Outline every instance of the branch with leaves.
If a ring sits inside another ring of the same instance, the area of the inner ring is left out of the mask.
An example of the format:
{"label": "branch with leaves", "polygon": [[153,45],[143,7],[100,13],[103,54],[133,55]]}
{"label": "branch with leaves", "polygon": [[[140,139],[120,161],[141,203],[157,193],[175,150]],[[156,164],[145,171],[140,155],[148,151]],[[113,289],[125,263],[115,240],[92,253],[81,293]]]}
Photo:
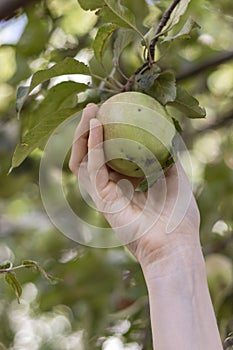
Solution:
{"label": "branch with leaves", "polygon": [[163,29],[166,25],[171,16],[172,13],[178,4],[181,0],[174,0],[170,6],[164,13],[160,21],[156,31],[155,33],[155,37],[152,40],[149,46],[148,61],[150,62],[154,62],[155,52],[155,46],[159,38],[159,36],[163,34],[162,31]]}
{"label": "branch with leaves", "polygon": [[[150,62],[144,57],[145,61],[130,78],[126,77],[120,66],[120,59],[125,49],[130,45],[141,40],[142,50],[154,47],[157,42],[161,44],[178,40],[191,38],[191,31],[199,26],[189,17],[184,21],[184,25],[178,33],[169,37],[170,32],[185,13],[190,0],[174,0],[162,16],[157,29],[153,26],[143,35],[136,25],[136,18],[129,8],[122,4],[120,0],[78,0],[80,6],[87,11],[94,11],[98,18],[98,30],[93,42],[93,49],[95,64],[90,63],[87,65],[68,56],[62,61],[57,63],[50,68],[39,71],[33,75],[29,86],[21,86],[18,90],[16,106],[19,118],[26,100],[36,87],[53,78],[62,75],[80,74],[89,76],[92,80],[91,84],[87,84],[71,81],[60,83],[48,90],[45,97],[33,112],[33,127],[23,134],[21,141],[16,148],[12,160],[12,168],[19,166],[34,149],[45,143],[55,128],[74,113],[81,111],[86,104],[90,102],[98,103],[117,93],[131,90],[141,92],[151,96],[166,108],[171,106],[190,118],[204,118],[205,110],[199,106],[198,101],[185,90],[182,86],[178,85],[170,66],[162,70],[156,62]],[[86,98],[84,102],[74,104],[71,108],[64,108],[63,100],[73,97],[82,92],[86,92]],[[107,49],[112,51],[112,65],[111,70],[105,68],[105,54]],[[96,65],[102,68],[103,76],[96,72]],[[157,24],[157,14],[153,20]],[[107,44],[112,40],[111,48]]]}
{"label": "branch with leaves", "polygon": [[4,275],[5,282],[13,289],[19,304],[20,300],[20,297],[22,293],[22,289],[21,285],[16,276],[16,271],[22,269],[26,268],[27,269],[33,269],[39,272],[45,279],[54,284],[62,280],[49,274],[36,262],[32,260],[24,260],[21,265],[14,266],[12,262],[11,261],[7,261],[0,263],[0,274]]}

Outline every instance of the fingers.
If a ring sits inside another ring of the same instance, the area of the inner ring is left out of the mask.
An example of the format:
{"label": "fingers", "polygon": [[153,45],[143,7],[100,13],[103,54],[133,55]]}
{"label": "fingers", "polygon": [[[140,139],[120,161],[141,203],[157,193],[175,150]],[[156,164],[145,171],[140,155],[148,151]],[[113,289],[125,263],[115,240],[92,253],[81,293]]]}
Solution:
{"label": "fingers", "polygon": [[97,191],[100,192],[108,185],[109,179],[109,175],[108,170],[105,164],[105,159],[103,147],[103,129],[101,123],[96,119],[90,119],[90,133],[88,143],[88,171],[91,181],[95,186]]}
{"label": "fingers", "polygon": [[71,171],[77,175],[77,172],[79,168],[82,161],[87,154],[88,150],[87,145],[88,141],[89,129],[90,120],[94,118],[95,118],[96,115],[98,110],[98,106],[92,103],[87,105],[83,112],[83,114],[80,122],[75,132],[69,164]]}

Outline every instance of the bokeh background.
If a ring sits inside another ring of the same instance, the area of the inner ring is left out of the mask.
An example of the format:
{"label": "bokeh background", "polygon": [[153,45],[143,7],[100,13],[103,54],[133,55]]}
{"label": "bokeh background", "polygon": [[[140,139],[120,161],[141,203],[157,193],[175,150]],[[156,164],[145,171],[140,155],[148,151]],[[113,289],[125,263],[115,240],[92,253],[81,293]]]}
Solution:
{"label": "bokeh background", "polygon": [[[1,1],[0,6],[0,211],[0,261],[10,260],[16,265],[27,259],[34,259],[48,272],[63,279],[58,284],[52,285],[37,272],[27,269],[18,270],[17,277],[23,289],[19,305],[12,290],[0,274],[0,349],[23,350],[85,350],[89,349],[118,350],[152,350],[147,292],[139,265],[123,247],[111,249],[97,249],[80,245],[67,238],[52,225],[42,204],[39,187],[39,168],[42,151],[37,149],[17,168],[8,175],[14,150],[32,115],[50,87],[64,80],[75,80],[75,76],[67,76],[47,82],[33,92],[25,103],[20,121],[15,112],[16,90],[19,85],[26,85],[32,74],[62,60],[66,57],[73,57],[91,63],[93,70],[100,76],[105,73],[93,58],[92,44],[99,24],[95,13],[83,11],[76,0],[20,1],[28,5],[14,11],[14,1]],[[233,0],[210,1],[196,0],[189,5],[188,13],[201,27],[193,33],[190,40],[182,40],[166,47],[168,54],[161,50],[158,54],[163,55],[160,64],[173,70],[179,82],[198,99],[207,112],[206,119],[192,120],[177,114],[183,129],[183,136],[192,159],[194,192],[201,212],[201,241],[205,256],[209,286],[223,342],[233,331],[233,91]],[[138,28],[145,33],[151,17],[157,15],[158,20],[170,1],[122,0],[136,15]],[[84,219],[106,225],[101,215],[87,206],[79,194],[72,191],[75,181],[66,164],[64,165],[64,178],[70,203]],[[132,74],[142,61],[142,51],[140,45],[134,41],[121,57],[121,64],[126,75]],[[112,59],[111,53],[106,50],[106,68]],[[70,99],[67,104],[75,106],[76,100]],[[8,8],[3,6],[8,2]]]}

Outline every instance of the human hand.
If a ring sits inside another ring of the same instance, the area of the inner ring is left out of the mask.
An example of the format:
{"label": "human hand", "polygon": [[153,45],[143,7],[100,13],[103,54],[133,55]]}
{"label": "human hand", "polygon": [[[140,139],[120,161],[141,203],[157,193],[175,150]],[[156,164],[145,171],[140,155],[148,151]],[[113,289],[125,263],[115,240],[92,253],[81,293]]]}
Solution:
{"label": "human hand", "polygon": [[179,161],[167,172],[165,177],[161,177],[147,192],[138,192],[134,190],[140,180],[123,176],[109,168],[105,163],[103,145],[103,129],[101,124],[96,118],[98,106],[90,103],[85,109],[81,120],[76,130],[70,161],[70,169],[79,179],[86,190],[92,198],[98,210],[101,211],[122,242],[130,249],[142,266],[146,267],[175,255],[177,251],[181,252],[187,248],[200,247],[199,238],[199,224],[200,220],[199,211],[191,189],[189,181]]}

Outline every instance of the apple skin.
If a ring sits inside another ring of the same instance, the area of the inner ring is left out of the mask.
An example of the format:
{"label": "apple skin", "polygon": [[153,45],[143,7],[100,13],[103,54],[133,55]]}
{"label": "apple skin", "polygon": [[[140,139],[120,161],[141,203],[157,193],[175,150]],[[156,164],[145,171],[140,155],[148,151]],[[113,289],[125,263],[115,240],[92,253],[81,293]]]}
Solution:
{"label": "apple skin", "polygon": [[138,92],[123,92],[111,97],[100,106],[97,117],[103,125],[104,133],[104,150],[107,163],[110,168],[124,175],[132,177],[140,177],[144,176],[149,177],[153,174],[158,178],[169,162],[172,152],[172,144],[176,131],[172,118],[168,115],[163,107],[153,98],[145,94]]}

